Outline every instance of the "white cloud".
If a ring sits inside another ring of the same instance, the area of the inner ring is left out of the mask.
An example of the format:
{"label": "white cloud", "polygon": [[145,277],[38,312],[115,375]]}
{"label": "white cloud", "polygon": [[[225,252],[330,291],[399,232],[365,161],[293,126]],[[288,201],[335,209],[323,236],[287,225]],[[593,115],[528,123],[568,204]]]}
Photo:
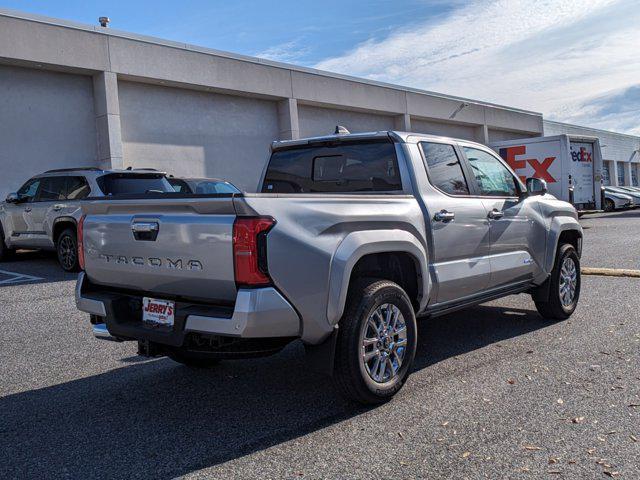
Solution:
{"label": "white cloud", "polygon": [[300,47],[297,41],[294,40],[271,47],[261,52],[255,54],[255,56],[275,61],[284,62],[295,62],[301,59],[310,52],[308,47]]}
{"label": "white cloud", "polygon": [[607,97],[611,101],[624,97],[625,90],[640,84],[640,10],[636,0],[485,0],[472,3],[435,22],[395,32],[384,40],[369,40],[342,56],[319,62],[317,68],[539,111],[548,118],[631,132],[638,130],[633,125],[633,117],[640,125],[640,112],[629,107],[619,117],[614,114],[593,117],[599,110],[591,104]]}

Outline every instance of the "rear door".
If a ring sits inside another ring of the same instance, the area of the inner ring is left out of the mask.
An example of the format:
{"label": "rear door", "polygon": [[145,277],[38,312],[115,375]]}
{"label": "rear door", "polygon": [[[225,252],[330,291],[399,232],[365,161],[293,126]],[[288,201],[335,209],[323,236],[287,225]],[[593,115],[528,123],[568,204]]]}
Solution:
{"label": "rear door", "polygon": [[490,252],[491,274],[489,284],[489,288],[497,288],[532,279],[542,260],[546,249],[544,226],[535,205],[535,198],[528,198],[522,195],[524,188],[517,180],[514,174],[499,157],[490,151],[475,147],[462,145],[462,149],[472,173],[476,191],[486,210],[490,228]]}
{"label": "rear door", "polygon": [[460,160],[460,151],[452,144],[425,141],[419,143],[431,188],[426,191],[425,201],[430,217],[428,221],[432,224],[433,246],[431,265],[438,279],[437,285],[436,304],[457,300],[477,294],[485,290],[489,282],[490,273],[489,250],[489,224],[486,210],[481,199],[473,196],[469,180],[469,173]]}
{"label": "rear door", "polygon": [[52,217],[59,215],[66,205],[66,176],[52,176],[42,178],[40,188],[35,202],[33,202],[31,215],[32,219],[32,226],[35,231],[32,242],[33,246],[44,247],[53,247],[53,242],[50,236],[51,229]]}

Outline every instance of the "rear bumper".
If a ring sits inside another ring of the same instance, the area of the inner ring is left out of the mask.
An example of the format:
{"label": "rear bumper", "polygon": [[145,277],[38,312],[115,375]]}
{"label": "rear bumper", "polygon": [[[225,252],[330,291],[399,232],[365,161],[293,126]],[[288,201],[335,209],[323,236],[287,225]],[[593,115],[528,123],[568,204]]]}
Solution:
{"label": "rear bumper", "polygon": [[[170,328],[147,325],[142,322],[141,304],[142,294],[128,293],[118,293],[89,284],[86,274],[82,271],[78,278],[75,295],[77,308],[82,311],[98,317],[103,321],[110,337],[126,340],[145,340],[180,348],[189,333],[252,339],[284,337],[299,337],[301,328],[299,316],[286,299],[275,288],[243,289],[238,290],[235,306],[230,308],[211,305],[193,304],[177,301],[174,327]],[[95,335],[99,338],[106,338],[101,328],[102,335]]]}

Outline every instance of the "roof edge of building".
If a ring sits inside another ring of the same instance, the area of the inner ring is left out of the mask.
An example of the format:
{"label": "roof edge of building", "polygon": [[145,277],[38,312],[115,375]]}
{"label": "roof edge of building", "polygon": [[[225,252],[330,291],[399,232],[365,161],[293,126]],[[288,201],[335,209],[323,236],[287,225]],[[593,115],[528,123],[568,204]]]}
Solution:
{"label": "roof edge of building", "polygon": [[302,66],[209,48],[145,35],[68,20],[3,8],[0,8],[0,17],[6,17],[35,22],[59,27],[79,30],[153,44],[178,49],[231,59],[254,63],[304,73],[338,79],[363,84],[446,99],[460,101],[514,112],[542,117],[543,113],[484,101],[477,100],[384,82]]}

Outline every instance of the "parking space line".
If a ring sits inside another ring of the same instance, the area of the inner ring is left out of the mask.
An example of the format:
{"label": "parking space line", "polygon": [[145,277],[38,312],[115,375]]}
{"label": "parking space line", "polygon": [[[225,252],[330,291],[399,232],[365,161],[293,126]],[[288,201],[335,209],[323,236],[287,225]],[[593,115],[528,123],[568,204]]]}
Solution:
{"label": "parking space line", "polygon": [[0,270],[0,274],[9,276],[11,278],[0,280],[0,285],[5,285],[23,283],[29,282],[40,281],[44,280],[44,278],[20,273],[13,272],[2,270]]}
{"label": "parking space line", "polygon": [[626,269],[604,268],[600,268],[582,267],[580,272],[584,275],[604,276],[621,277],[625,277],[640,278],[640,270]]}

